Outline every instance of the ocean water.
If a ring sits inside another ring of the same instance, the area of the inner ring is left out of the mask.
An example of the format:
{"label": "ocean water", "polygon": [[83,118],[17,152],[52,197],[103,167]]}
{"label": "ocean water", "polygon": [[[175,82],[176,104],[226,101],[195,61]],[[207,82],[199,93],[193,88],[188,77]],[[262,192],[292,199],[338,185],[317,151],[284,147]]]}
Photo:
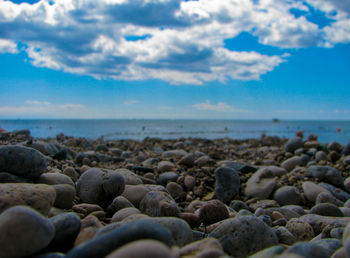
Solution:
{"label": "ocean water", "polygon": [[[54,137],[61,132],[68,136],[81,137],[96,139],[102,136],[106,139],[132,139],[141,140],[147,137],[153,137],[165,139],[188,138],[186,137],[214,139],[227,137],[233,139],[259,138],[263,132],[264,133],[271,136],[288,137],[293,137],[298,130],[303,130],[306,137],[309,133],[317,133],[320,142],[327,143],[334,141],[344,144],[350,143],[350,121],[280,121],[276,123],[271,120],[152,120],[137,119],[123,120],[82,120],[64,119],[50,120],[38,119],[34,120],[24,119],[15,119],[11,120],[0,120],[0,127],[10,131],[21,129],[29,129],[34,137],[43,138]],[[337,132],[339,127],[342,132]]]}

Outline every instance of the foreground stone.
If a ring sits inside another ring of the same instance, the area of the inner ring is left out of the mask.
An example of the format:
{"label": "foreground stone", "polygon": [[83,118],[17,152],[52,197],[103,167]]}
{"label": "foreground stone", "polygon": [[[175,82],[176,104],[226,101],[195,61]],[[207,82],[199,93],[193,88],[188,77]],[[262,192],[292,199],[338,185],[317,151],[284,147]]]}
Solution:
{"label": "foreground stone", "polygon": [[36,211],[28,207],[22,206],[16,206],[7,210],[0,215],[0,236],[1,258],[10,258],[30,256],[45,248],[51,241],[54,238],[55,232],[54,224]]}

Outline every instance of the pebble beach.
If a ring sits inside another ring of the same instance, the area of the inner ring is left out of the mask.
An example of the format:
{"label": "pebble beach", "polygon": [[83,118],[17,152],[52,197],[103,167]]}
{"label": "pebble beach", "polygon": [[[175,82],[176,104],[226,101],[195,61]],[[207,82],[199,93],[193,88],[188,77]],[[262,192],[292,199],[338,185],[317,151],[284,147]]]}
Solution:
{"label": "pebble beach", "polygon": [[316,134],[299,132],[289,139],[263,135],[259,138],[246,140],[183,138],[169,140],[154,138],[147,138],[143,140],[114,140],[75,138],[59,134],[53,138],[40,139],[32,137],[29,130],[8,131],[2,130],[0,136],[0,258],[29,257],[47,258],[72,257],[153,257],[170,258],[261,257],[350,257],[350,143],[344,142],[320,143]]}

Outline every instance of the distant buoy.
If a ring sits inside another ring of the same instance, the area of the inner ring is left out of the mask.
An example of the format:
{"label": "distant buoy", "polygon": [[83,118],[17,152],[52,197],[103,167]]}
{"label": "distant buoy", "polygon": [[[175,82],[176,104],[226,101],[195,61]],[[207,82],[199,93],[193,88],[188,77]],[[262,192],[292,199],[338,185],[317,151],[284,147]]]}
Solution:
{"label": "distant buoy", "polygon": [[340,128],[338,128],[337,131],[339,133],[343,130]]}

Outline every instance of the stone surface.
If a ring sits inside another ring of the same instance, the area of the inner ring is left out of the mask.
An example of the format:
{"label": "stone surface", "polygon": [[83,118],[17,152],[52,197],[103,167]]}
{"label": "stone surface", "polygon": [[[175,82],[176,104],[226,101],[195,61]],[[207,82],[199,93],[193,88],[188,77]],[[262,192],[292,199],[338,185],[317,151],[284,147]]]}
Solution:
{"label": "stone surface", "polygon": [[54,224],[36,211],[28,207],[22,206],[17,206],[8,209],[0,214],[0,236],[1,258],[12,258],[30,256],[44,249],[51,241],[54,238],[55,232]]}
{"label": "stone surface", "polygon": [[284,186],[276,190],[273,196],[273,199],[278,202],[281,206],[286,205],[298,205],[301,201],[301,196],[300,192],[298,188],[293,186]]}
{"label": "stone surface", "polygon": [[344,204],[345,203],[339,200],[330,193],[328,192],[322,192],[320,193],[319,193],[316,199],[316,204],[325,203],[330,203],[339,207],[343,206]]}
{"label": "stone surface", "polygon": [[[294,245],[287,250],[284,254],[289,255],[293,254],[298,256],[295,257],[315,258],[325,258],[329,257],[327,249],[324,248],[314,243],[299,242]],[[285,256],[288,257],[290,256]]]}
{"label": "stone surface", "polygon": [[206,203],[200,208],[199,212],[199,216],[205,225],[209,225],[228,218],[229,214],[227,209],[224,203],[223,203],[219,200],[211,200]]}
{"label": "stone surface", "polygon": [[5,183],[0,185],[0,213],[9,208],[13,206],[22,205],[27,205],[35,209],[44,215],[48,215],[49,211],[53,205],[56,197],[56,193],[55,189],[51,186],[42,184],[14,183]]}
{"label": "stone surface", "polygon": [[294,244],[297,240],[297,238],[286,228],[282,226],[283,227],[278,227],[276,230],[276,234],[279,239],[279,243],[286,244],[286,245],[290,245]]}
{"label": "stone surface", "polygon": [[344,226],[348,223],[350,222],[350,218],[344,217],[336,217],[322,216],[314,214],[306,214],[308,215],[301,216],[299,219],[311,225],[316,235],[320,234],[325,227],[330,224],[336,224],[340,226]]}
{"label": "stone surface", "polygon": [[215,178],[216,182],[215,189],[215,194],[217,199],[220,200],[225,203],[230,201],[239,191],[240,187],[240,178],[236,170],[226,167],[220,167],[222,168],[217,168],[215,171]]}
{"label": "stone surface", "polygon": [[172,162],[168,161],[161,161],[158,163],[158,167],[157,167],[159,172],[161,173],[169,171],[173,171],[175,169],[175,165]]}
{"label": "stone surface", "polygon": [[120,210],[115,213],[111,219],[112,224],[114,222],[116,222],[121,221],[127,217],[133,214],[141,214],[141,212],[137,209],[133,207],[128,207],[130,208],[125,208]]}
{"label": "stone surface", "polygon": [[286,229],[294,235],[297,241],[307,241],[312,239],[315,235],[314,231],[311,225],[304,221],[299,219],[300,218],[294,218],[290,220],[289,220],[286,225]]}
{"label": "stone surface", "polygon": [[180,212],[179,208],[174,200],[168,193],[159,191],[149,191],[144,197],[140,203],[139,207],[140,209],[143,213],[153,217],[158,216],[178,216],[179,212]]}
{"label": "stone surface", "polygon": [[33,180],[24,178],[22,177],[17,176],[13,174],[5,172],[0,172],[0,183],[33,183]]}
{"label": "stone surface", "polygon": [[165,173],[161,173],[158,178],[157,183],[163,185],[163,186],[168,185],[166,184],[170,182],[174,182],[178,179],[179,175],[177,173],[173,172],[163,172]]}
{"label": "stone surface", "polygon": [[56,198],[54,204],[55,207],[63,209],[68,209],[72,208],[74,199],[75,199],[76,193],[75,187],[70,186],[72,185],[62,184],[56,184],[58,185],[53,185],[54,190],[55,188],[56,194]]}
{"label": "stone surface", "polygon": [[328,166],[312,166],[310,167],[309,167],[308,171],[313,177],[318,179],[318,180],[326,182],[331,184],[335,186],[342,186],[344,182],[344,179],[340,172],[336,169]]}
{"label": "stone surface", "polygon": [[104,206],[108,206],[116,196],[120,195],[124,190],[125,185],[123,176],[117,172],[113,171],[104,172],[100,169],[96,168],[91,168],[83,173],[80,177],[77,183],[77,194],[83,202],[94,204],[98,204]]}
{"label": "stone surface", "polygon": [[53,223],[55,230],[55,234],[53,239],[50,243],[48,247],[49,251],[58,251],[65,252],[72,248],[75,241],[79,233],[81,226],[81,221],[79,217],[74,213],[70,212],[71,213],[66,213],[52,217],[49,220]]}
{"label": "stone surface", "polygon": [[305,145],[304,144],[302,139],[298,137],[293,137],[295,138],[290,138],[286,144],[285,146],[285,150],[288,152],[292,152],[292,153],[299,148],[301,148]]}
{"label": "stone surface", "polygon": [[237,257],[245,257],[263,249],[274,245],[278,243],[278,238],[273,230],[269,227],[263,222],[254,216],[241,216],[235,218],[226,220],[211,233],[208,235],[211,237],[217,238],[221,244],[225,252],[232,256]]}
{"label": "stone surface", "polygon": [[215,258],[217,257],[221,257],[225,254],[220,243],[217,239],[213,238],[205,238],[205,239],[194,242],[189,244],[185,246],[180,249],[179,254],[182,257],[204,257],[202,258],[209,257]]}
{"label": "stone surface", "polygon": [[288,159],[281,163],[281,167],[282,167],[288,171],[294,170],[293,169],[297,166],[298,166],[302,164],[302,158],[298,156],[293,156],[295,157],[292,157]]}
{"label": "stone surface", "polygon": [[350,194],[346,192],[341,189],[334,186],[330,184],[324,183],[317,184],[325,189],[326,189],[334,196],[338,199],[344,202],[345,202],[350,199]]}
{"label": "stone surface", "polygon": [[46,160],[43,154],[36,150],[35,149],[21,146],[4,146],[0,148],[0,172],[8,172],[15,175],[25,178],[34,179],[38,177],[45,172],[46,168]]}
{"label": "stone surface", "polygon": [[164,243],[168,246],[171,246],[173,243],[172,235],[170,231],[166,229],[158,223],[151,221],[142,220],[138,221],[130,222],[107,233],[94,238],[74,248],[67,253],[67,258],[78,258],[82,257],[87,258],[102,258],[106,256],[118,248],[130,242],[142,239],[152,239],[157,240]]}
{"label": "stone surface", "polygon": [[75,187],[75,185],[72,179],[68,176],[63,174],[57,173],[42,173],[36,181],[36,183],[52,185],[61,184],[67,184],[72,186]]}
{"label": "stone surface", "polygon": [[137,257],[142,257],[163,258],[173,258],[171,251],[167,246],[162,243],[158,241],[152,240],[139,240],[127,244],[118,249],[106,257],[109,258],[114,258]]}
{"label": "stone surface", "polygon": [[146,194],[151,191],[145,186],[143,185],[126,185],[123,193],[122,194],[123,198],[124,197],[137,208],[139,208],[140,203]]}
{"label": "stone surface", "polygon": [[137,185],[142,184],[142,181],[138,175],[133,172],[129,170],[124,168],[122,168],[114,170],[119,173],[124,177],[124,181],[126,185]]}
{"label": "stone surface", "polygon": [[315,203],[316,200],[319,193],[324,192],[329,192],[328,190],[312,182],[304,182],[302,185],[303,190],[305,195],[307,199],[310,203]]}
{"label": "stone surface", "polygon": [[340,217],[344,217],[343,213],[342,212],[338,207],[333,204],[329,203],[321,203],[316,205],[309,211],[313,214],[321,215],[323,216]]}

